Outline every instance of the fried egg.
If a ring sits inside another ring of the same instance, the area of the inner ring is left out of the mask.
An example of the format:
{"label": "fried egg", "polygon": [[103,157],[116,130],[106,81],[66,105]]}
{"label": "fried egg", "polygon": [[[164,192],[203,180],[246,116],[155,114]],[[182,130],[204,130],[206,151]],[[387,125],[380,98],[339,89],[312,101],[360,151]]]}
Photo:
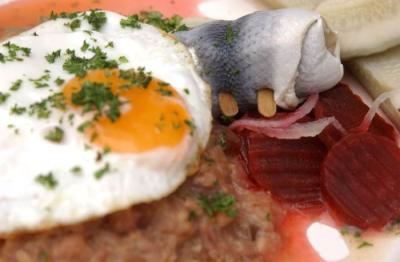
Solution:
{"label": "fried egg", "polygon": [[53,19],[17,36],[7,39],[0,44],[0,224],[0,234],[39,230],[61,225],[71,224],[102,216],[135,204],[156,200],[166,196],[175,190],[195,167],[201,151],[206,146],[211,128],[210,97],[209,87],[197,74],[190,54],[186,47],[169,35],[149,25],[122,26],[120,21],[127,18],[113,12],[104,12],[98,25],[88,18],[92,13],[88,12],[69,18]]}

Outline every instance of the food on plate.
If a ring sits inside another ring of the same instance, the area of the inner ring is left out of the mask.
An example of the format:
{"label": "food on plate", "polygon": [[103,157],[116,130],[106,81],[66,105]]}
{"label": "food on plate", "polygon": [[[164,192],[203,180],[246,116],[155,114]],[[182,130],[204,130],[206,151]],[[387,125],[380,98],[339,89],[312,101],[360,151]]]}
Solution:
{"label": "food on plate", "polygon": [[389,223],[394,221],[400,217],[400,201],[397,190],[400,185],[400,177],[398,173],[400,169],[400,150],[395,141],[389,139],[385,137],[368,132],[364,133],[356,133],[348,135],[337,143],[331,148],[322,165],[322,191],[325,199],[335,216],[348,224],[357,226],[361,228],[381,228]]}
{"label": "food on plate", "polygon": [[324,145],[317,137],[313,137],[296,139],[281,139],[268,137],[262,134],[252,133],[242,135],[243,142],[246,150],[242,152],[244,160],[246,160],[250,178],[254,180],[260,187],[267,189],[271,192],[272,196],[278,200],[288,203],[293,207],[301,209],[312,208],[320,208],[322,205],[320,185],[320,167],[327,150]]}
{"label": "food on plate", "polygon": [[321,92],[330,88],[338,82],[343,76],[343,67],[340,61],[338,47],[335,34],[326,26],[324,21],[318,13],[297,9],[284,9],[275,11],[265,11],[256,12],[233,21],[213,21],[186,31],[179,32],[175,34],[184,44],[190,47],[197,63],[198,68],[205,80],[209,82],[212,87],[213,113],[215,117],[220,116],[219,97],[221,93],[227,93],[233,96],[237,102],[239,110],[243,113],[257,107],[257,98],[259,90],[266,89],[273,91],[273,97],[276,104],[281,108],[292,109],[296,107],[310,94]]}
{"label": "food on plate", "polygon": [[51,19],[32,29],[2,42],[0,48],[0,76],[2,80],[0,114],[2,121],[0,128],[1,162],[0,191],[0,235],[29,231],[35,231],[61,225],[76,223],[108,214],[141,203],[157,200],[173,192],[185,179],[187,175],[195,171],[202,150],[206,147],[211,127],[209,87],[197,74],[190,54],[184,46],[169,35],[149,25],[141,23],[136,17],[125,17],[115,13],[95,10],[82,13],[52,14]]}
{"label": "food on plate", "polygon": [[[325,92],[320,95],[320,98],[314,109],[314,114],[317,119],[325,117],[335,117],[341,125],[347,132],[358,127],[362,124],[364,118],[368,112],[369,108],[360,97],[356,96],[347,85],[341,84],[332,89]],[[377,135],[385,136],[392,140],[397,140],[397,131],[390,125],[379,115],[375,115],[372,120],[368,131]],[[329,125],[319,136],[324,142],[326,146],[330,147],[341,139],[344,133]],[[351,111],[351,114],[346,113]]]}
{"label": "food on plate", "polygon": [[[337,221],[362,228],[381,228],[391,223],[400,216],[400,207],[397,200],[398,195],[395,189],[399,187],[398,170],[400,151],[397,145],[398,134],[392,126],[375,113],[378,103],[369,109],[360,98],[352,93],[348,86],[340,84],[332,89],[321,93],[319,101],[311,103],[313,111],[299,109],[303,114],[298,114],[296,122],[288,121],[288,116],[277,115],[271,119],[247,116],[231,124],[231,129],[235,130],[241,138],[242,144],[240,156],[249,176],[258,186],[271,192],[272,197],[297,209],[316,210],[327,208]],[[326,128],[317,136],[306,138],[307,134],[299,131],[297,139],[292,137],[288,139],[284,137],[273,138],[262,130],[301,125],[320,118],[333,117],[341,126],[336,126],[332,124]]]}
{"label": "food on plate", "polygon": [[272,261],[274,254],[282,244],[278,226],[285,212],[277,207],[266,191],[254,190],[253,184],[246,178],[241,166],[232,154],[235,150],[238,138],[225,127],[215,125],[197,174],[188,178],[176,192],[158,201],[137,205],[119,212],[81,224],[14,238],[7,238],[0,247],[0,257],[6,261],[12,261],[21,257],[26,257],[41,261],[87,261],[91,259],[95,261],[186,261],[190,260],[203,261],[229,260],[234,261]]}
{"label": "food on plate", "polygon": [[398,28],[400,21],[400,2],[395,0],[382,0],[378,1],[372,0],[328,0],[321,3],[315,10],[321,14],[326,20],[328,24],[334,31],[338,33],[341,52],[341,58],[346,59],[378,53],[400,44],[400,34]]}
{"label": "food on plate", "polygon": [[[296,9],[257,12],[234,21],[216,21],[187,30],[179,17],[164,18],[157,11],[128,16],[97,10],[80,13],[52,13],[49,21],[0,43],[0,76],[5,84],[0,89],[0,118],[6,120],[0,127],[0,163],[3,171],[0,177],[0,257],[5,260],[75,260],[168,261],[173,260],[292,261],[299,254],[306,255],[305,261],[320,261],[319,256],[306,238],[306,231],[311,222],[327,218],[333,226],[351,225],[367,230],[388,228],[400,214],[396,188],[400,186],[397,172],[400,153],[398,147],[399,133],[375,112],[392,93],[386,93],[378,98],[370,108],[344,84],[337,84],[343,74],[336,37],[317,13]],[[212,109],[215,117],[240,115],[226,127],[211,119]]]}
{"label": "food on plate", "polygon": [[341,58],[346,59],[378,53],[400,44],[400,36],[397,27],[400,21],[400,2],[395,0],[294,0],[263,0],[270,6],[274,8],[293,7],[300,7],[315,11],[321,14],[326,20],[331,29],[338,33],[341,53]]}
{"label": "food on plate", "polygon": [[[375,98],[385,92],[399,89],[400,77],[400,47],[396,47],[381,53],[365,57],[357,58],[350,60],[347,64],[352,73],[358,78],[371,96]],[[382,105],[382,107],[386,114],[392,121],[395,126],[400,130],[400,115],[398,110],[400,107],[400,96],[395,94],[388,102]]]}

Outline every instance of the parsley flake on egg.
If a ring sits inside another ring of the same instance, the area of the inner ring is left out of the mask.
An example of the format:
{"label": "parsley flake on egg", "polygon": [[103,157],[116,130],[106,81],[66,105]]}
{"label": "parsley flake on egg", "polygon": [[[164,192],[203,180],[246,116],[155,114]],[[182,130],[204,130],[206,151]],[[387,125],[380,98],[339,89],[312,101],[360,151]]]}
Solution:
{"label": "parsley flake on egg", "polygon": [[58,58],[61,56],[61,49],[58,50],[53,52],[47,55],[45,56],[47,57],[45,57],[47,61],[51,64],[53,64],[56,60]]}
{"label": "parsley flake on egg", "polygon": [[31,49],[27,47],[23,47],[16,44],[9,42],[7,42],[2,45],[9,51],[7,55],[0,53],[0,63],[3,63],[15,61],[21,62],[25,59],[22,57],[29,57],[31,53]]}
{"label": "parsley flake on egg", "polygon": [[63,140],[64,136],[64,131],[63,129],[59,127],[56,127],[50,130],[49,130],[45,136],[46,139],[50,141],[55,143],[59,143]]}
{"label": "parsley flake on egg", "polygon": [[189,29],[182,21],[182,17],[175,15],[169,18],[165,18],[162,13],[155,11],[147,12],[145,11],[138,14],[132,15],[125,19],[121,19],[120,23],[122,27],[129,27],[133,28],[140,29],[141,27],[140,23],[144,23],[152,25],[168,33],[174,33],[180,31],[184,31]]}
{"label": "parsley flake on egg", "polygon": [[120,88],[129,88],[133,86],[137,86],[145,88],[147,88],[151,81],[152,81],[152,77],[150,72],[146,72],[144,67],[139,67],[138,69],[134,70],[119,70],[119,75],[122,79],[129,80],[129,81],[131,85],[129,86],[123,86]]}
{"label": "parsley flake on egg", "polygon": [[13,81],[11,88],[10,86],[10,91],[17,91],[21,88],[23,81],[24,80],[19,79],[17,80],[14,82]]}
{"label": "parsley flake on egg", "polygon": [[73,19],[78,17],[79,13],[77,12],[67,13],[69,12],[62,12],[58,14],[56,12],[52,11],[51,10],[50,16],[50,20],[55,20],[60,18]]}
{"label": "parsley flake on egg", "polygon": [[58,181],[55,178],[52,172],[50,172],[46,174],[41,174],[36,177],[35,180],[38,183],[48,189],[53,189],[58,185]]}
{"label": "parsley flake on egg", "polygon": [[0,105],[6,102],[10,95],[9,93],[4,93],[0,92]]}
{"label": "parsley flake on egg", "polygon": [[106,13],[98,10],[92,10],[88,13],[90,14],[85,14],[84,17],[93,28],[95,31],[99,31],[102,27],[107,21]]}
{"label": "parsley flake on egg", "polygon": [[115,96],[109,87],[102,83],[99,83],[86,81],[82,86],[80,90],[76,92],[72,93],[72,104],[84,107],[83,108],[83,113],[91,112],[96,111],[98,115],[105,114],[110,120],[114,122],[120,116],[120,112],[119,108],[123,103],[116,94]]}
{"label": "parsley flake on egg", "polygon": [[105,175],[111,171],[110,165],[111,164],[107,163],[103,167],[95,172],[94,175],[96,179],[100,179]]}
{"label": "parsley flake on egg", "polygon": [[77,76],[81,77],[85,76],[88,70],[93,69],[118,68],[118,62],[112,59],[108,59],[107,54],[98,47],[93,47],[88,49],[89,51],[93,53],[93,56],[90,58],[81,57],[77,56],[74,50],[68,49],[66,52],[68,56],[67,60],[63,63],[63,69],[69,73],[74,74]]}
{"label": "parsley flake on egg", "polygon": [[81,27],[81,20],[79,19],[75,19],[70,22],[64,24],[65,26],[70,28],[73,32],[74,31],[79,28]]}

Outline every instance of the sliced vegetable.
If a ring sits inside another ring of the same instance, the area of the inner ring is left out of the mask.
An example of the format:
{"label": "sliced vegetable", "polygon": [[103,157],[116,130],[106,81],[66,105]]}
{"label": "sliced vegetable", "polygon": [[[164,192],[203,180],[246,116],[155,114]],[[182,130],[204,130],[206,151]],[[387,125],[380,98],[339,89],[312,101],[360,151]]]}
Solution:
{"label": "sliced vegetable", "polygon": [[400,150],[394,141],[382,136],[370,133],[359,133],[349,135],[332,147],[324,161],[322,167],[322,192],[323,196],[335,217],[347,224],[353,225],[362,228],[380,228],[400,216],[400,178],[399,174],[400,166]]}

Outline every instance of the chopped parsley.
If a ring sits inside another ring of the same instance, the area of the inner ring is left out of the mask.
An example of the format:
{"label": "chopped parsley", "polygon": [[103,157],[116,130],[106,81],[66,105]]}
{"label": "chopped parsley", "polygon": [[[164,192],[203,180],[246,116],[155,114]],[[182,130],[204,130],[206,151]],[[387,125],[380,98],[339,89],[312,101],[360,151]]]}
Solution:
{"label": "chopped parsley", "polygon": [[18,91],[21,87],[23,82],[20,78],[19,80],[17,80],[14,82],[12,84],[10,88],[10,91]]}
{"label": "chopped parsley", "polygon": [[82,172],[82,168],[79,166],[74,166],[70,171],[74,174],[80,174]]}
{"label": "chopped parsley", "polygon": [[114,43],[115,42],[111,41],[110,42],[109,41],[105,47],[106,48],[114,48]]}
{"label": "chopped parsley", "polygon": [[158,92],[163,96],[172,96],[173,94],[173,92],[172,91],[167,89],[163,86],[160,85],[156,90]]}
{"label": "chopped parsley", "polygon": [[83,52],[86,52],[89,48],[90,46],[86,41],[85,39],[81,48],[82,53]]}
{"label": "chopped parsley", "polygon": [[268,211],[265,216],[266,221],[271,221],[271,215]]}
{"label": "chopped parsley", "polygon": [[10,113],[16,115],[21,115],[25,113],[27,109],[24,107],[20,106],[19,107],[16,103],[11,109]]}
{"label": "chopped parsley", "polygon": [[73,31],[74,31],[79,28],[81,27],[81,20],[79,19],[75,19],[70,22],[63,24],[68,27]]}
{"label": "chopped parsley", "polygon": [[193,121],[188,119],[187,119],[183,121],[185,122],[184,123],[190,128],[190,134],[193,135],[196,128],[196,127]]}
{"label": "chopped parsley", "polygon": [[61,49],[58,50],[53,52],[45,56],[45,59],[51,64],[53,64],[56,60],[58,58],[61,56]]}
{"label": "chopped parsley", "polygon": [[66,109],[65,98],[63,94],[61,93],[55,93],[40,101],[30,105],[29,108],[29,115],[34,116],[35,116],[39,119],[47,119],[51,114],[51,108],[55,108],[60,110],[64,110]]}
{"label": "chopped parsley", "polygon": [[357,248],[359,249],[367,247],[369,247],[373,246],[373,244],[366,241],[363,241],[363,242],[359,244]]}
{"label": "chopped parsley", "polygon": [[102,154],[105,155],[109,154],[111,152],[111,148],[109,146],[105,146],[103,149],[103,150]]}
{"label": "chopped parsley", "polygon": [[49,257],[49,256],[48,252],[47,252],[43,250],[41,250],[38,254],[37,258],[38,258],[39,261],[47,261]]}
{"label": "chopped parsley", "polygon": [[103,25],[107,22],[107,18],[105,12],[104,12],[97,10],[91,10],[89,14],[85,14],[84,17],[93,28],[94,30],[99,31]]}
{"label": "chopped parsley", "polygon": [[57,180],[54,177],[53,173],[51,172],[47,173],[49,174],[42,174],[38,175],[35,179],[35,181],[48,189],[54,189],[58,184]]}
{"label": "chopped parsley", "polygon": [[131,15],[125,19],[121,19],[120,22],[121,27],[123,28],[127,27],[139,29],[141,28],[140,21],[140,19],[138,15]]}
{"label": "chopped parsley", "polygon": [[212,158],[208,156],[204,156],[203,158],[207,163],[211,164],[215,163],[215,160]]}
{"label": "chopped parsley", "polygon": [[139,14],[132,15],[125,19],[121,19],[120,23],[122,27],[141,28],[140,23],[146,23],[154,26],[166,32],[171,33],[188,30],[188,28],[182,21],[182,17],[175,15],[169,18],[165,18],[162,13],[154,11],[149,12],[142,12]]}
{"label": "chopped parsley", "polygon": [[0,92],[0,105],[5,103],[9,97],[11,95],[8,93],[4,93]]}
{"label": "chopped parsley", "polygon": [[65,80],[58,77],[54,82],[59,86],[63,85],[65,81]]}
{"label": "chopped parsley", "polygon": [[10,124],[6,127],[14,131],[14,134],[17,135],[19,134],[19,129],[12,124]]}
{"label": "chopped parsley", "polygon": [[76,92],[72,93],[72,103],[83,107],[83,111],[84,113],[93,111],[97,111],[98,115],[102,115],[104,113],[113,123],[120,116],[120,112],[119,108],[123,103],[118,96],[114,95],[109,87],[102,83],[86,81],[83,84],[80,90]]}
{"label": "chopped parsley", "polygon": [[51,110],[48,107],[47,100],[42,100],[42,101],[34,103],[35,104],[30,105],[29,110],[29,115],[34,116],[35,116],[39,119],[45,119],[49,118],[51,114]]}
{"label": "chopped parsley", "polygon": [[83,133],[85,130],[93,125],[93,121],[86,121],[84,122],[78,126],[78,131]]}
{"label": "chopped parsley", "polygon": [[236,200],[234,196],[232,195],[227,194],[223,192],[216,192],[208,196],[204,195],[203,195],[198,198],[198,201],[203,210],[207,215],[211,217],[218,213],[223,213],[232,218],[236,217],[237,213],[235,206]]}
{"label": "chopped parsley", "polygon": [[235,118],[233,117],[229,117],[222,114],[219,118],[222,124],[227,124],[225,125],[229,124],[234,121]]}
{"label": "chopped parsley", "polygon": [[61,18],[72,19],[77,18],[79,13],[77,12],[68,13],[66,12],[62,12],[58,14],[53,11],[51,11],[50,16],[50,20],[55,20]]}
{"label": "chopped parsley", "polygon": [[30,81],[34,84],[36,88],[42,88],[49,87],[48,81],[50,80],[50,76],[49,71],[46,70],[44,74],[38,78],[36,79],[29,79],[29,81]]}
{"label": "chopped parsley", "polygon": [[191,221],[195,221],[198,217],[197,213],[193,210],[190,210],[188,216],[188,220]]}
{"label": "chopped parsley", "polygon": [[230,24],[229,23],[226,27],[225,37],[225,41],[229,44],[232,43],[236,35],[236,33],[233,29],[232,25]]}
{"label": "chopped parsley", "polygon": [[5,54],[0,53],[0,62],[3,63],[10,61],[23,61],[23,57],[29,57],[31,53],[31,49],[26,47],[22,47],[10,42],[8,42],[2,45],[8,50],[8,55],[3,55]]}
{"label": "chopped parsley", "polygon": [[127,63],[130,61],[125,57],[127,56],[120,56],[118,59],[118,60],[120,63],[121,64]]}
{"label": "chopped parsley", "polygon": [[50,130],[49,130],[45,136],[46,139],[52,142],[59,143],[63,140],[64,136],[64,131],[60,127],[56,127]]}
{"label": "chopped parsley", "polygon": [[109,68],[110,69],[119,67],[117,61],[113,60],[108,60],[106,53],[102,51],[99,47],[95,47],[97,48],[92,48],[88,49],[94,54],[91,58],[80,57],[76,56],[75,51],[68,49],[66,54],[69,56],[63,65],[63,69],[68,72],[75,75],[80,77],[84,77],[87,71],[91,69],[105,69]]}
{"label": "chopped parsley", "polygon": [[109,163],[106,163],[101,169],[97,170],[94,174],[95,178],[99,180],[100,179],[105,175],[111,171]]}
{"label": "chopped parsley", "polygon": [[130,84],[131,85],[126,86],[122,86],[122,88],[128,89],[133,86],[137,86],[145,88],[147,88],[151,81],[152,81],[152,77],[150,72],[145,72],[145,68],[141,67],[137,68],[139,69],[133,70],[119,70],[119,77],[126,80],[129,80]]}
{"label": "chopped parsley", "polygon": [[233,76],[236,76],[240,74],[240,70],[238,69],[233,70],[231,73]]}
{"label": "chopped parsley", "polygon": [[160,130],[160,132],[164,129],[165,125],[165,117],[163,113],[160,116],[158,123],[155,124],[155,125],[159,132]]}
{"label": "chopped parsley", "polygon": [[189,89],[185,88],[184,90],[183,88],[184,93],[188,95],[190,94],[190,93]]}
{"label": "chopped parsley", "polygon": [[83,32],[89,35],[90,37],[93,33],[93,32],[89,30],[84,30]]}
{"label": "chopped parsley", "polygon": [[227,136],[226,132],[221,132],[219,136],[218,135],[218,139],[217,142],[220,147],[224,150],[227,148]]}
{"label": "chopped parsley", "polygon": [[170,33],[172,33],[180,31],[184,31],[188,30],[188,28],[182,21],[182,17],[175,15],[169,18],[164,18],[162,14],[159,12],[154,11],[150,12],[141,12],[142,22],[147,23],[159,28],[164,31]]}

